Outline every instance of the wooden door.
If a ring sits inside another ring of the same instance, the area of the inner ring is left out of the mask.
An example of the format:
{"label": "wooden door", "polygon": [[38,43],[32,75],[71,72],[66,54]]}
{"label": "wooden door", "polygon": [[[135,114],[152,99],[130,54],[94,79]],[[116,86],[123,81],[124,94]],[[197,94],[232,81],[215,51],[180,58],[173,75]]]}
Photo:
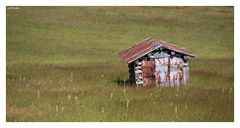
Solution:
{"label": "wooden door", "polygon": [[155,85],[156,81],[154,73],[155,73],[155,64],[154,59],[149,59],[151,60],[143,60],[143,68],[142,66],[143,76],[144,86]]}

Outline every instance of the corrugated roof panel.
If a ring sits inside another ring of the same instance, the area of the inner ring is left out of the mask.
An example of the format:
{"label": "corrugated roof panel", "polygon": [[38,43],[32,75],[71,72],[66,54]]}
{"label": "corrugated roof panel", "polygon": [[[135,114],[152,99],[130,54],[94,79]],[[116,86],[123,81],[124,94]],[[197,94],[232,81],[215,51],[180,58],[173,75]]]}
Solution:
{"label": "corrugated roof panel", "polygon": [[159,41],[153,38],[148,38],[144,40],[129,48],[119,53],[119,54],[123,59],[129,63],[130,63],[135,60],[145,55],[162,46],[167,49],[168,49],[184,54],[194,57],[196,56],[192,54],[192,52],[176,45],[165,41]]}

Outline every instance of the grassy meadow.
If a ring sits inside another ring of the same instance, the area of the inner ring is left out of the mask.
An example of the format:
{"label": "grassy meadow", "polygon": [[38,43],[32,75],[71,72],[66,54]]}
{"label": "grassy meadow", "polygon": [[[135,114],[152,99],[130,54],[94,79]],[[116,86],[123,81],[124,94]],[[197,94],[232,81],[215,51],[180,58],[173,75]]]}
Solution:
{"label": "grassy meadow", "polygon": [[[7,90],[6,119],[11,122],[26,121],[135,121],[165,121],[169,122],[178,121],[218,121],[230,122],[234,120],[234,23],[234,14],[233,7],[20,7],[16,9],[6,7],[6,21],[7,75],[6,73]],[[190,59],[190,86],[187,88],[182,87],[178,90],[175,88],[163,88],[157,87],[137,88],[128,84],[128,72],[127,63],[122,60],[118,55],[119,52],[150,36],[163,40],[169,41],[192,51],[198,57]]]}

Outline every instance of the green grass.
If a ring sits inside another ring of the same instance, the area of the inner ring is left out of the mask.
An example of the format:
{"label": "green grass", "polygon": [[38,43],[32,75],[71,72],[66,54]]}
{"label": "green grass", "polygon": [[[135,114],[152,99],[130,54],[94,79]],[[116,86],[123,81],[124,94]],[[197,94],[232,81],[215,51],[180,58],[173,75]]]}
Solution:
{"label": "green grass", "polygon": [[[7,121],[171,121],[234,121],[234,57],[234,45],[233,41],[234,31],[234,16],[233,7],[20,7],[20,9],[7,9],[7,75],[7,105]],[[175,88],[161,88],[157,87],[145,88],[137,88],[129,85],[126,83],[124,87],[123,80],[128,78],[128,72],[127,65],[118,55],[119,52],[150,36],[152,36],[158,39],[169,41],[193,51],[198,57],[190,60],[190,86],[187,88],[180,88],[178,92]]]}

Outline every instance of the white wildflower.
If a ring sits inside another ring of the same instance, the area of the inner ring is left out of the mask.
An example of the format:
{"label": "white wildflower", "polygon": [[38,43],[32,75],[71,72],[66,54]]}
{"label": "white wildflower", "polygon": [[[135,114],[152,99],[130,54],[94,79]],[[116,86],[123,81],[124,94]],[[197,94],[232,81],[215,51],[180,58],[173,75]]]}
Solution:
{"label": "white wildflower", "polygon": [[177,115],[178,110],[178,106],[175,106],[175,112]]}
{"label": "white wildflower", "polygon": [[58,105],[56,105],[56,112],[58,112]]}
{"label": "white wildflower", "polygon": [[113,93],[111,93],[111,100],[113,97]]}
{"label": "white wildflower", "polygon": [[29,84],[25,84],[27,85],[24,87],[28,88],[29,86]]}
{"label": "white wildflower", "polygon": [[37,90],[37,95],[39,99],[41,97],[40,92],[41,91]]}
{"label": "white wildflower", "polygon": [[69,93],[67,97],[69,101],[70,99],[71,101],[71,95]]}
{"label": "white wildflower", "polygon": [[123,92],[124,96],[126,94],[126,90],[124,85]]}
{"label": "white wildflower", "polygon": [[232,91],[232,88],[230,88],[229,92],[231,95]]}
{"label": "white wildflower", "polygon": [[61,109],[62,114],[64,111],[64,106],[62,104]]}
{"label": "white wildflower", "polygon": [[101,112],[104,113],[104,108],[103,106]]}
{"label": "white wildflower", "polygon": [[129,98],[126,103],[126,107],[128,108],[129,104],[130,100],[129,102]]}
{"label": "white wildflower", "polygon": [[77,103],[78,98],[79,97],[75,96],[75,100]]}

